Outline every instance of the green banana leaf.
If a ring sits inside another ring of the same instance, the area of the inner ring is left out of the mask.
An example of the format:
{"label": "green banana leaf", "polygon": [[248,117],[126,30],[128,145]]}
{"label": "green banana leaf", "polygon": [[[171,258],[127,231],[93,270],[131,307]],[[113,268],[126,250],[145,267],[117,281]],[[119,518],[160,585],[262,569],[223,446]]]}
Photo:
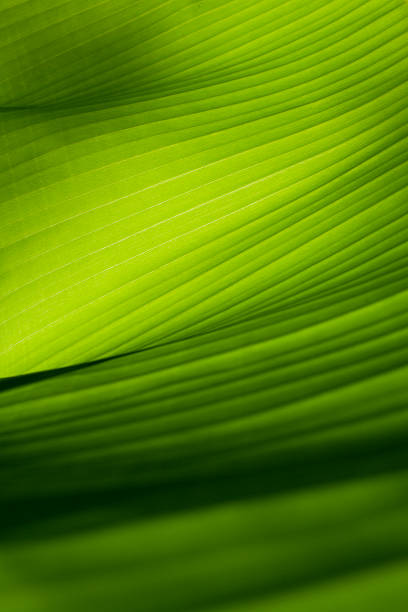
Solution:
{"label": "green banana leaf", "polygon": [[5,612],[344,612],[407,612],[408,602],[408,4],[403,0],[2,0],[0,7],[0,491],[0,607]]}

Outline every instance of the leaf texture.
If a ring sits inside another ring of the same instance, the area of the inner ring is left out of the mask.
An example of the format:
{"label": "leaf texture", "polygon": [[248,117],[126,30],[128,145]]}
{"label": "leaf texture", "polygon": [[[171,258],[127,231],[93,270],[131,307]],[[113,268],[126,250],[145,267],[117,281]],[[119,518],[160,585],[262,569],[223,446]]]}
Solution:
{"label": "leaf texture", "polygon": [[260,612],[407,611],[408,400],[408,140],[408,9],[405,0],[200,0],[3,0],[0,12],[0,196],[1,200],[0,265],[0,469],[4,512],[1,580],[7,612],[37,612],[81,610]]}

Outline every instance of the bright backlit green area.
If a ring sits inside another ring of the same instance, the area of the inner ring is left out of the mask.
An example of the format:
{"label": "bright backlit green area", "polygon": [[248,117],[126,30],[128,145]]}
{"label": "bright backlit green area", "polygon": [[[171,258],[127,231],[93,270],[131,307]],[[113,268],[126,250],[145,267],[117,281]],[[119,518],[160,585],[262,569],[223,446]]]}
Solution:
{"label": "bright backlit green area", "polygon": [[0,385],[0,608],[7,612],[404,612],[408,611],[408,11],[405,0],[2,0],[0,7]]}

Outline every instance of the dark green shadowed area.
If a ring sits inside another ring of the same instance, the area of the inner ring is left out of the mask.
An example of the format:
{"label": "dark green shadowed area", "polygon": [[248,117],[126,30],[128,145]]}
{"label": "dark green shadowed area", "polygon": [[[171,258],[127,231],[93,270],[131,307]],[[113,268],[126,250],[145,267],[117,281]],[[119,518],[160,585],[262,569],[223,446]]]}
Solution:
{"label": "dark green shadowed area", "polygon": [[382,612],[408,611],[408,6],[405,0],[138,0],[3,0],[0,11],[0,608],[6,612]]}

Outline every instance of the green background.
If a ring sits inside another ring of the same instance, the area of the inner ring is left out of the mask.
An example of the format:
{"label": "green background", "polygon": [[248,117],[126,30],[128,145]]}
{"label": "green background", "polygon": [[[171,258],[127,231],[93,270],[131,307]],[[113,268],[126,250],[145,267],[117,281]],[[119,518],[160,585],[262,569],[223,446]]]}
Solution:
{"label": "green background", "polygon": [[408,608],[408,78],[408,6],[403,0],[3,0],[0,6],[0,485],[0,590],[4,612],[132,611],[143,612],[309,612],[406,612]]}

